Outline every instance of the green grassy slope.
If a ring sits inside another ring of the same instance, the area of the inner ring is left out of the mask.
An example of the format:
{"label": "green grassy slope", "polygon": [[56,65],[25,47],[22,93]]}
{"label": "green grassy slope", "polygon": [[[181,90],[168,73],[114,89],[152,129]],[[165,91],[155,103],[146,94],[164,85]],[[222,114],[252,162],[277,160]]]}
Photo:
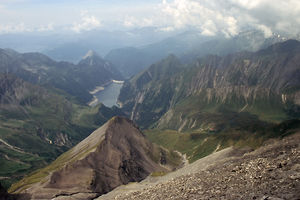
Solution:
{"label": "green grassy slope", "polygon": [[231,146],[238,148],[248,148],[255,149],[262,145],[265,141],[271,138],[278,137],[283,137],[296,132],[300,130],[300,120],[289,120],[276,125],[272,124],[252,124],[252,128],[248,126],[243,128],[227,128],[223,130],[216,132],[212,132],[208,130],[202,130],[186,132],[182,133],[172,130],[164,130],[154,129],[145,131],[146,136],[154,143],[161,145],[166,148],[170,150],[177,150],[184,154],[186,154],[189,161],[191,162],[195,161],[212,153]]}

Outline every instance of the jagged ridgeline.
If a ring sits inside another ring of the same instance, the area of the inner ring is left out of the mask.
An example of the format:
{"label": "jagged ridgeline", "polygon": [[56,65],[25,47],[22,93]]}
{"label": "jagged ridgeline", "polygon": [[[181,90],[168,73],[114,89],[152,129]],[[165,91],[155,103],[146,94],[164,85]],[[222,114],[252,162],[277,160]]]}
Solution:
{"label": "jagged ridgeline", "polygon": [[114,117],[77,145],[56,159],[55,161],[45,168],[37,171],[15,184],[10,188],[10,192],[22,194],[31,199],[68,199],[72,198],[87,199],[94,198],[110,191],[120,185],[132,182],[140,181],[153,172],[167,172],[173,169],[181,163],[181,157],[177,154],[166,150],[149,142],[132,121],[122,117]]}
{"label": "jagged ridgeline", "polygon": [[144,128],[154,127],[162,129],[174,129],[179,131],[198,130],[219,131],[229,126],[241,126],[233,123],[254,121],[277,122],[293,118],[300,118],[300,92],[300,43],[294,39],[285,42],[276,44],[254,53],[244,52],[221,57],[217,56],[208,56],[186,65],[181,64],[175,56],[171,56],[151,66],[125,83],[120,94],[119,99],[123,109],[139,124]]}
{"label": "jagged ridgeline", "polygon": [[243,52],[222,57],[216,56],[208,56],[196,60],[189,64],[182,64],[179,59],[174,56],[170,56],[157,63],[152,65],[146,70],[135,76],[124,84],[119,97],[119,101],[124,111],[144,129],[151,129],[145,132],[151,141],[170,149],[174,149],[187,154],[189,161],[194,161],[226,147],[232,146],[257,148],[268,138],[281,136],[292,133],[299,128],[300,106],[300,43],[295,40],[289,40],[285,42],[276,44],[254,53]]}
{"label": "jagged ridgeline", "polygon": [[196,31],[187,31],[172,37],[167,38],[159,42],[140,47],[140,48],[129,47],[111,50],[104,58],[115,65],[120,72],[126,77],[130,77],[142,71],[152,64],[166,57],[170,54],[174,54],[175,55],[185,62],[191,61],[195,59],[209,54],[218,55],[225,55],[232,53],[243,51],[256,51],[275,43],[283,41],[283,38],[275,34],[266,39],[263,32],[258,30],[252,30],[239,33],[239,34],[231,38],[225,38],[218,36],[205,36]]}

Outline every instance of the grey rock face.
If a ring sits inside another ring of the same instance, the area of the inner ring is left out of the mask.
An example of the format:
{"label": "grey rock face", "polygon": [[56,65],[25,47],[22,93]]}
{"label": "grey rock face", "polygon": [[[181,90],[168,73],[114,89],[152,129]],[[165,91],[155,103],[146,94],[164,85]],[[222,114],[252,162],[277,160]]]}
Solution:
{"label": "grey rock face", "polygon": [[300,145],[300,133],[298,133],[279,141],[273,140],[267,145],[260,148],[241,157],[237,157],[225,160],[221,163],[213,164],[207,169],[198,173],[189,175],[185,175],[166,182],[160,183],[150,188],[140,190],[130,193],[121,193],[114,199],[123,200],[165,199],[163,200],[176,199],[244,199],[277,200],[284,199],[295,200],[300,198]]}
{"label": "grey rock face", "polygon": [[[44,170],[41,170],[41,174],[38,172],[32,176],[39,177],[47,170],[53,169],[47,172],[48,176],[43,178],[34,184],[30,183],[27,186],[26,181],[20,181],[20,186],[17,193],[24,193],[31,196],[31,199],[57,199],[72,198],[77,196],[94,197],[108,192],[120,185],[132,182],[137,182],[142,180],[151,173],[155,171],[169,171],[167,166],[160,165],[160,155],[161,149],[149,142],[136,126],[128,119],[121,117],[115,117],[95,131],[88,137],[73,148],[61,156]],[[28,181],[32,178],[28,176]]]}

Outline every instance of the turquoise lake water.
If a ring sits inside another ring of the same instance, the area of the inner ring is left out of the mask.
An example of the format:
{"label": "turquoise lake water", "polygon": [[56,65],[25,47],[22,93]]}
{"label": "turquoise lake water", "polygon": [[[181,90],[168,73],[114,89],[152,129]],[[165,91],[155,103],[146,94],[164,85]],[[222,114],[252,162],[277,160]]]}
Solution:
{"label": "turquoise lake water", "polygon": [[[112,82],[112,83],[105,87],[104,90],[97,92],[95,95],[98,100],[98,101],[97,105],[100,102],[102,102],[105,106],[110,107],[114,106],[115,104],[117,107],[117,99],[123,84],[117,83]],[[94,106],[96,105],[91,105]]]}

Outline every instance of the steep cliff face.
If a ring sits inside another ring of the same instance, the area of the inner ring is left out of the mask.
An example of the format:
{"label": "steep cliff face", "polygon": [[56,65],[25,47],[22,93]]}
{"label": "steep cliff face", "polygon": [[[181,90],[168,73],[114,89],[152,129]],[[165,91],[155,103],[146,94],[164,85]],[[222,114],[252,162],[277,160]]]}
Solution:
{"label": "steep cliff face", "polygon": [[[131,111],[131,118],[146,127],[158,121],[158,127],[163,128],[174,128],[180,130],[191,128],[198,128],[202,125],[201,121],[205,120],[205,116],[224,115],[231,112],[246,112],[255,115],[264,120],[280,121],[290,117],[299,117],[300,77],[300,43],[295,40],[290,40],[283,43],[276,44],[266,49],[253,53],[241,53],[230,55],[225,57],[211,56],[199,59],[189,66],[182,70],[175,70],[179,67],[175,66],[174,74],[166,78],[148,81],[147,84],[140,84],[136,81],[129,82],[129,86],[122,88],[119,99],[126,111]],[[148,116],[142,114],[149,105]],[[146,76],[147,70],[144,74],[134,78],[132,80]],[[168,98],[164,102],[165,94]],[[172,70],[172,66],[168,69]]]}
{"label": "steep cliff face", "polygon": [[[17,192],[30,194],[32,199],[70,198],[74,195],[84,194],[85,198],[98,196],[108,192],[120,185],[142,180],[151,173],[157,171],[168,171],[173,164],[169,161],[169,166],[163,166],[160,161],[164,160],[168,161],[168,157],[162,158],[163,155],[168,155],[165,151],[149,142],[134,124],[130,120],[120,117],[115,117],[94,132],[88,137],[73,148],[61,156],[49,166],[26,178],[13,186],[13,190]],[[33,179],[36,184],[31,184]]]}
{"label": "steep cliff face", "polygon": [[[152,65],[146,70],[134,77],[130,80],[126,81],[120,92],[119,98],[118,100],[122,106],[122,110],[134,120],[143,128],[150,125],[154,120],[158,120],[160,116],[166,112],[167,110],[173,95],[175,93],[175,89],[173,86],[175,83],[173,77],[177,73],[183,69],[183,68],[178,58],[173,55],[171,55],[163,60],[157,63]],[[141,119],[146,123],[139,123]]]}

